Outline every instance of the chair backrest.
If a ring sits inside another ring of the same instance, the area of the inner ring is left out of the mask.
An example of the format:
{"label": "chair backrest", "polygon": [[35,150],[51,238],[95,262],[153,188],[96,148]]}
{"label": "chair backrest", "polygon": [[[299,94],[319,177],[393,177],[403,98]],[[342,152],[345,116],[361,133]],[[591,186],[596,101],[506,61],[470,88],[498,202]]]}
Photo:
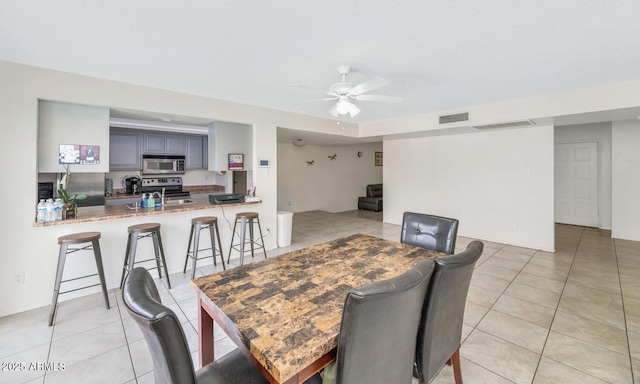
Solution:
{"label": "chair backrest", "polygon": [[483,243],[479,241],[472,241],[464,251],[457,254],[437,259],[434,271],[424,305],[418,333],[414,376],[424,383],[430,381],[437,372],[460,346],[463,320],[466,299],[474,267],[483,250]]}
{"label": "chair backrest", "polygon": [[366,191],[367,195],[367,197],[382,197],[383,195],[383,185],[381,184],[369,184],[371,185],[367,185]]}
{"label": "chair backrest", "polygon": [[336,376],[336,383],[348,384],[371,383],[410,383],[419,323],[422,307],[434,266],[433,260],[423,260],[410,270],[394,278],[365,285],[351,290],[346,297],[338,342]]}
{"label": "chair backrest", "polygon": [[417,246],[450,254],[454,254],[458,227],[458,220],[450,218],[418,213],[408,212],[404,212],[400,242]]}
{"label": "chair backrest", "polygon": [[128,275],[123,287],[123,299],[126,307],[131,316],[139,326],[143,334],[152,356],[156,383],[195,383],[195,373],[188,345],[182,327],[175,313],[161,303],[157,288],[152,278],[146,269],[139,267],[133,269]]}

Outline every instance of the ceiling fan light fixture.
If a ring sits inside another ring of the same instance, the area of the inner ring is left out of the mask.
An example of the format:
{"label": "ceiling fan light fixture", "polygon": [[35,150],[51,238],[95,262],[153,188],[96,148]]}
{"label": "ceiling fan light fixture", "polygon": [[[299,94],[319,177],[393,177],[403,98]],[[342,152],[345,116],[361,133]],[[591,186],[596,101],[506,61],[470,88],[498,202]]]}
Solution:
{"label": "ceiling fan light fixture", "polygon": [[338,114],[343,115],[350,113],[351,109],[351,107],[353,104],[349,102],[348,98],[344,97],[340,97],[339,101],[336,104],[336,110]]}
{"label": "ceiling fan light fixture", "polygon": [[351,103],[349,103],[349,111],[350,117],[353,117],[357,115],[361,111],[355,104]]}

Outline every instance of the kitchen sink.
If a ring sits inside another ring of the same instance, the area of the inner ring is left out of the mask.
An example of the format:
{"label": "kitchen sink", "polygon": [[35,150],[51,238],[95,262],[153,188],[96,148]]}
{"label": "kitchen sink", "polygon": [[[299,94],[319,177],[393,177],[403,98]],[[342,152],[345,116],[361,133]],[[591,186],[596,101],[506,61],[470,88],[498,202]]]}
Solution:
{"label": "kitchen sink", "polygon": [[[165,200],[164,206],[176,206],[190,204],[195,203],[195,201],[191,199],[176,199],[172,200]],[[141,208],[138,201],[134,203],[130,203],[126,204],[127,207],[131,209],[137,209]],[[157,208],[161,208],[159,207],[154,207]]]}

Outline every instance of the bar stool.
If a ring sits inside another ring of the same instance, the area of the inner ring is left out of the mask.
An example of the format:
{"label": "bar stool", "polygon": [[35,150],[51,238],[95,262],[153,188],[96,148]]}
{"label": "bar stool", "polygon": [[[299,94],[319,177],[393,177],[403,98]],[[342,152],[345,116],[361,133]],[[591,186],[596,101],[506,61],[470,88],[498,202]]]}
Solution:
{"label": "bar stool", "polygon": [[[58,244],[60,245],[56,275],[51,310],[48,325],[52,327],[57,310],[58,295],[95,286],[101,285],[105,302],[106,309],[110,308],[109,300],[105,280],[99,241],[101,234],[100,232],[83,232],[62,236],[58,238]],[[82,250],[93,250],[97,268],[97,273],[70,279],[62,280],[65,263],[67,255]],[[99,283],[69,290],[61,293],[60,288],[62,283],[88,278],[94,276],[99,276]],[[78,248],[70,248],[69,245],[80,245],[78,244],[91,243]]]}
{"label": "bar stool", "polygon": [[[157,269],[160,278],[162,278],[162,268],[164,268],[169,290],[171,286],[168,272],[160,233],[160,223],[145,223],[128,227],[128,239],[125,253],[125,257],[120,287],[122,289],[126,274],[133,269],[134,264],[155,260],[156,266],[148,269]],[[139,261],[135,260],[137,244],[137,240],[152,236],[155,256],[156,257]]]}
{"label": "bar stool", "polygon": [[[240,265],[243,265],[245,249],[245,244],[250,244],[252,259],[254,256],[254,249],[262,249],[266,260],[267,256],[264,244],[263,237],[259,220],[258,213],[254,212],[242,212],[236,214],[236,220],[235,220],[228,259],[228,263],[231,257],[231,253],[234,249],[240,253]],[[239,237],[240,242],[238,244],[234,244],[234,240],[236,233],[236,227],[239,221],[241,226]],[[257,224],[260,235],[259,239],[254,239],[254,224]],[[247,224],[249,227],[249,240],[246,239],[246,232]]]}
{"label": "bar stool", "polygon": [[[186,273],[187,266],[190,256],[193,260],[191,279],[195,278],[196,264],[197,260],[200,259],[213,258],[214,266],[217,265],[215,256],[219,255],[222,263],[223,269],[226,269],[224,262],[224,258],[221,247],[221,243],[219,233],[219,229],[217,223],[217,217],[213,216],[207,216],[203,217],[197,217],[192,219],[188,245],[183,273]],[[211,243],[211,248],[199,249],[199,243],[200,231],[209,228]],[[212,255],[198,258],[198,251],[212,250]],[[218,247],[216,248],[216,239],[217,237]],[[191,247],[193,243],[193,249]]]}

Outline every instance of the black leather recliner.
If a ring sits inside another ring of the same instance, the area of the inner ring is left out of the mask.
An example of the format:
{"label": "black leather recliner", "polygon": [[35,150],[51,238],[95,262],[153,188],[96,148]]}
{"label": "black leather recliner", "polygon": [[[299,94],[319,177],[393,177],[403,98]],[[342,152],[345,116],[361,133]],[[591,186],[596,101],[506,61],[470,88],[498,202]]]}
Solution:
{"label": "black leather recliner", "polygon": [[423,303],[434,267],[433,260],[423,260],[410,270],[394,278],[365,285],[351,290],[346,297],[338,342],[336,365],[336,383],[360,384],[383,383],[410,383],[412,379],[412,372],[418,328]]}
{"label": "black leather recliner", "polygon": [[404,212],[400,242],[450,254],[454,253],[459,221],[455,219],[425,214],[409,212]]}
{"label": "black leather recliner", "polygon": [[434,271],[424,305],[419,330],[415,357],[414,374],[421,384],[429,382],[445,363],[450,363],[453,367],[456,384],[462,384],[459,350],[461,339],[463,319],[466,299],[474,267],[483,250],[483,243],[477,240],[471,242],[463,252],[437,259]]}
{"label": "black leather recliner", "polygon": [[162,304],[155,284],[147,269],[139,267],[132,270],[127,277],[123,289],[123,299],[126,307],[131,316],[140,327],[153,358],[155,380],[156,384],[192,384],[196,383],[221,384],[236,384],[269,383],[256,367],[237,349],[198,370],[194,371],[191,354],[180,323],[174,312]]}
{"label": "black leather recliner", "polygon": [[366,186],[366,191],[367,197],[358,197],[358,209],[374,210],[374,211],[378,212],[383,210],[383,184],[370,184]]}

